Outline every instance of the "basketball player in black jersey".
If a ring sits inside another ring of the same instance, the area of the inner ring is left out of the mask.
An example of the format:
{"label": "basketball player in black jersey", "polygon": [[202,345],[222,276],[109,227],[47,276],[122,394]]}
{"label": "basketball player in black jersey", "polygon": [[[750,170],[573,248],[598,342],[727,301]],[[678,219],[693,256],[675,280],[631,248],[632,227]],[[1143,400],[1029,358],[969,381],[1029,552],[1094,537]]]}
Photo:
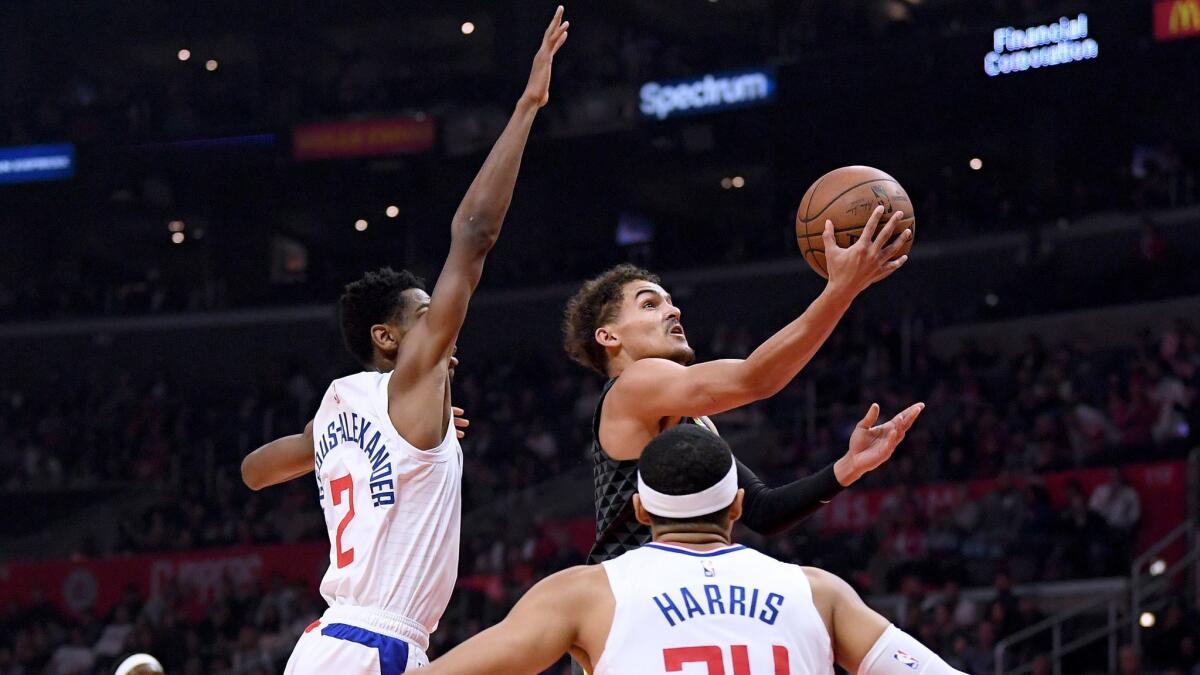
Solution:
{"label": "basketball player in black jersey", "polygon": [[[637,459],[648,442],[664,430],[685,422],[718,432],[708,417],[772,396],[789,383],[819,349],[859,292],[894,272],[908,260],[898,250],[913,234],[907,229],[889,243],[903,214],[896,211],[875,237],[884,207],[878,207],[871,215],[859,240],[844,249],[834,241],[832,223],[827,222],[823,236],[830,278],[824,290],[801,315],[762,344],[747,359],[725,359],[691,365],[694,355],[680,321],[681,313],[655,275],[630,265],[620,265],[585,283],[567,305],[564,322],[565,348],[572,359],[608,377],[594,416],[592,450],[597,531],[589,563],[599,563],[650,541],[650,529],[636,521],[630,497],[636,492]],[[782,487],[770,489],[739,461],[739,486],[746,490],[743,524],[757,532],[770,535],[795,525],[867,472],[885,462],[924,406],[918,402],[878,427],[879,406],[873,404],[852,434],[847,454],[820,472]]]}

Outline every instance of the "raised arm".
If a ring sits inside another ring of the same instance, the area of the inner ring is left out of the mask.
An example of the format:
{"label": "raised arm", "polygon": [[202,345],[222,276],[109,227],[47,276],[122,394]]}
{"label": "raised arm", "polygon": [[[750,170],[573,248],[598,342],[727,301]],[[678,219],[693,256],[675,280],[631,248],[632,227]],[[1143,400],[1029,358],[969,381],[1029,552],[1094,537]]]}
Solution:
{"label": "raised arm", "polygon": [[601,618],[604,609],[611,616],[613,601],[602,566],[574,567],[545,578],[530,589],[500,623],[476,635],[433,662],[424,672],[430,675],[532,675],[542,672],[570,650],[580,647],[580,636],[587,621]]}
{"label": "raised arm", "polygon": [[906,262],[907,255],[897,257],[902,246],[912,235],[907,229],[891,243],[887,244],[903,214],[897,210],[875,238],[875,231],[884,209],[879,206],[871,215],[860,238],[850,247],[842,248],[835,243],[831,223],[827,222],[824,239],[830,279],[822,292],[801,315],[763,343],[748,358],[711,361],[686,367],[664,359],[642,359],[628,367],[614,386],[607,400],[624,410],[627,404],[639,418],[715,415],[774,395],[794,378],[823,344],[857,295],[869,286],[891,274]]}
{"label": "raised arm", "polygon": [[464,320],[470,299],[481,278],[485,258],[498,239],[512,196],[526,142],[538,110],[548,102],[551,70],[554,55],[566,40],[569,22],[562,22],[563,8],[559,6],[544,34],[542,43],[535,57],[527,85],[506,127],[492,149],[459,206],[452,221],[450,251],[432,293],[428,310],[417,323],[399,356],[391,383],[392,388],[403,388],[411,378],[422,376],[450,353]]}

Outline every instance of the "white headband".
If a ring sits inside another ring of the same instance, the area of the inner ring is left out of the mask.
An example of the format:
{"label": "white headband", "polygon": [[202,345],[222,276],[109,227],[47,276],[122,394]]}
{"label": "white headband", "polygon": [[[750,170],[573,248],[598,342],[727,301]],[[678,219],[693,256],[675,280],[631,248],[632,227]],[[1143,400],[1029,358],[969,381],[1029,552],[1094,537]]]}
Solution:
{"label": "white headband", "polygon": [[140,653],[126,658],[118,667],[114,675],[126,675],[136,668],[143,666],[150,666],[156,669],[157,672],[162,673],[163,668],[160,662],[154,657],[148,654]]}
{"label": "white headband", "polygon": [[642,504],[649,513],[657,516],[669,518],[689,518],[716,512],[730,505],[735,498],[738,488],[737,469],[736,462],[731,460],[731,467],[725,476],[714,485],[697,493],[682,495],[667,495],[654,490],[645,484],[639,470],[638,477],[638,492]]}

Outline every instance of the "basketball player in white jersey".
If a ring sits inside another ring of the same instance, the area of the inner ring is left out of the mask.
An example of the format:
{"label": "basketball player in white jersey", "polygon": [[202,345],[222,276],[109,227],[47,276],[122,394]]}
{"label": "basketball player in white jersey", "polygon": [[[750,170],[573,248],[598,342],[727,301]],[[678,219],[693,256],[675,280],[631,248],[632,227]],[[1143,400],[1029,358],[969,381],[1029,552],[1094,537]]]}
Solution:
{"label": "basketball player in white jersey", "polygon": [[930,650],[868,607],[842,579],[819,569],[786,564],[731,542],[732,523],[741,515],[744,492],[737,487],[737,467],[727,444],[718,436],[695,425],[679,425],[654,438],[641,454],[635,508],[638,520],[652,528],[653,541],[600,564],[571,568],[539,582],[521,599],[503,622],[477,635],[433,663],[428,675],[517,675],[538,673],[569,651],[593,675],[651,675],[679,673],[694,675],[802,675],[833,674],[833,664],[862,675],[961,675]]}
{"label": "basketball player in white jersey", "polygon": [[458,569],[461,500],[462,454],[452,419],[450,380],[454,346],[487,255],[497,239],[512,196],[523,151],[536,113],[548,101],[552,59],[567,37],[568,23],[562,21],[563,7],[558,7],[535,57],[528,84],[510,120],[466,194],[453,219],[451,249],[431,295],[412,273],[383,268],[347,286],[338,303],[342,330],[347,347],[369,370],[333,381],[326,392],[308,433],[283,439],[256,450],[252,473],[264,484],[277,483],[315,469],[318,492],[331,543],[330,564],[320,588],[330,607],[299,639],[285,673],[391,675],[429,664],[425,651],[451,596]]}

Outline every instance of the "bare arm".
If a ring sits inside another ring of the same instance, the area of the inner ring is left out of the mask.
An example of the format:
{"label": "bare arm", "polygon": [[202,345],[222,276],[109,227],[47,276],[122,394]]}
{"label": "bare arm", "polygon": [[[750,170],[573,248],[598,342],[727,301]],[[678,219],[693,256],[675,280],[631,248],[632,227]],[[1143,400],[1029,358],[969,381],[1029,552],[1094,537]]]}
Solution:
{"label": "bare arm", "polygon": [[314,469],[314,450],[312,434],[313,427],[311,420],[306,426],[303,433],[283,437],[270,442],[256,449],[244,458],[241,467],[242,478],[247,487],[256,491],[269,486],[285,482],[306,474]]}
{"label": "bare arm", "polygon": [[857,295],[871,284],[891,274],[906,261],[907,256],[896,257],[900,248],[912,234],[907,230],[890,245],[885,245],[903,214],[897,211],[875,238],[874,233],[884,209],[880,207],[875,210],[864,228],[863,236],[848,248],[840,248],[834,240],[831,224],[827,223],[825,239],[830,281],[822,292],[801,315],[763,343],[748,358],[711,361],[686,367],[664,359],[641,359],[624,371],[608,397],[624,412],[627,404],[638,418],[714,415],[772,396],[789,383],[811,359],[823,344]]}
{"label": "bare arm", "polygon": [[601,566],[587,567],[580,566],[565,570],[540,581],[527,592],[503,621],[471,638],[432,663],[425,671],[430,675],[532,675],[543,671],[580,642],[580,634],[585,622],[584,613],[603,609],[603,599],[597,602],[598,591],[609,592],[608,612],[611,617],[611,594],[608,590]]}
{"label": "bare arm", "polygon": [[836,575],[817,568],[802,567],[812,587],[814,603],[825,622],[833,644],[835,660],[841,667],[853,673],[857,671],[863,660],[890,624],[888,620],[865,604],[849,584]]}
{"label": "bare arm", "polygon": [[485,258],[498,239],[513,193],[524,149],[537,112],[548,100],[551,69],[554,55],[566,40],[569,22],[562,22],[563,9],[560,5],[545,32],[541,46],[534,60],[528,84],[509,122],[494,146],[457,209],[451,224],[452,239],[449,254],[432,293],[428,311],[413,329],[413,334],[400,354],[391,383],[391,389],[401,390],[414,379],[425,375],[449,355],[464,321],[469,301],[481,278]]}

